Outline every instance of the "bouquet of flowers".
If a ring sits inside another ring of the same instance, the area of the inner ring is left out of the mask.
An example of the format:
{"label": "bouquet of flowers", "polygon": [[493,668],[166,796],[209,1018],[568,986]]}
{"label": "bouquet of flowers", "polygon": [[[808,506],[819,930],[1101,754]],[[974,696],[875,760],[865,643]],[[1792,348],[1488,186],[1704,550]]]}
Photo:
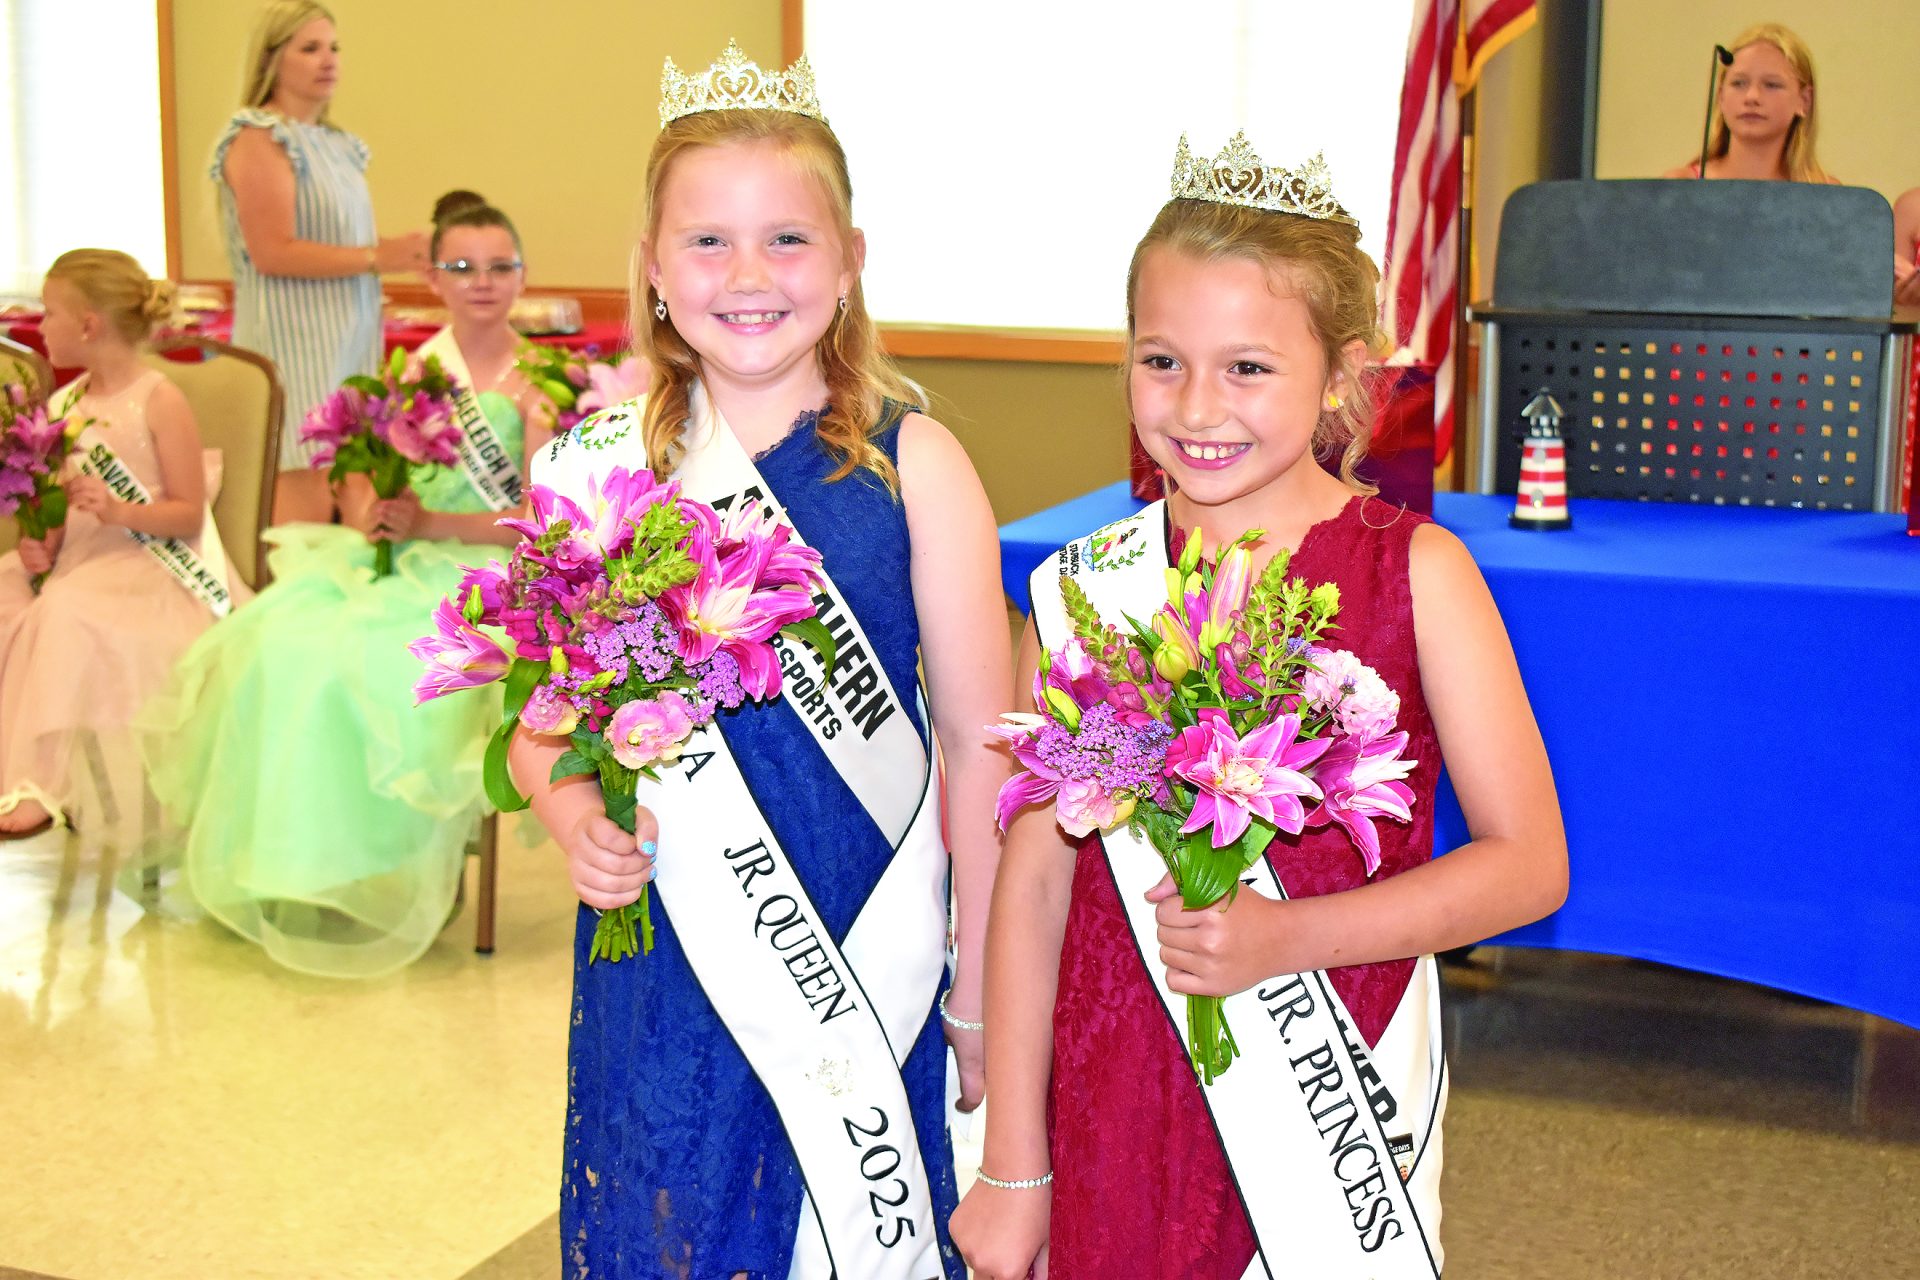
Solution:
{"label": "bouquet of flowers", "polygon": [[[410,367],[406,353],[398,348],[379,378],[356,374],[309,412],[300,428],[301,439],[317,445],[311,466],[326,470],[330,483],[354,472],[367,474],[378,497],[391,500],[408,487],[415,467],[457,465],[459,429],[454,417],[455,384],[433,356],[417,367]],[[392,543],[381,539],[375,542],[375,578],[392,573]]]}
{"label": "bouquet of flowers", "polygon": [[[15,517],[23,538],[42,539],[65,524],[68,506],[66,492],[60,481],[60,471],[86,422],[51,418],[45,403],[36,399],[22,383],[7,382],[0,403],[0,515]],[[46,574],[34,574],[30,580],[31,589],[38,594]]]}
{"label": "bouquet of flowers", "polygon": [[[687,739],[722,711],[778,696],[783,680],[776,635],[810,643],[832,667],[832,636],[817,618],[813,596],[821,587],[819,552],[794,542],[789,528],[744,501],[723,517],[711,507],[681,495],[677,480],[659,484],[649,471],[618,468],[590,485],[585,507],[540,485],[530,487],[531,518],[500,521],[523,535],[508,561],[466,571],[455,597],[442,601],[433,616],[437,632],[408,646],[428,667],[414,690],[418,702],[504,680],[506,716],[488,746],[484,771],[489,797],[502,812],[526,807],[507,773],[506,754],[517,725],[570,744],[551,772],[552,781],[583,774],[597,777],[610,819],[633,832],[637,779],[677,765]],[[615,960],[651,950],[652,932],[646,889],[634,905],[601,914],[589,958]]]}
{"label": "bouquet of flowers", "polygon": [[[1000,826],[1026,806],[1051,798],[1060,827],[1077,837],[1127,824],[1159,851],[1187,909],[1203,908],[1238,890],[1240,875],[1257,861],[1277,834],[1337,822],[1352,840],[1370,877],[1381,861],[1375,818],[1409,821],[1414,794],[1404,781],[1418,762],[1403,758],[1409,734],[1395,729],[1400,698],[1350,652],[1320,645],[1340,607],[1337,586],[1287,578],[1288,554],[1277,553],[1255,581],[1250,545],[1263,531],[1246,532],[1209,566],[1196,529],[1166,576],[1168,599],[1145,624],[1128,616],[1125,633],[1103,620],[1071,577],[1061,581],[1073,635],[1042,658],[1032,694],[1038,714],[1009,714],[992,730],[1008,741],[1020,767],[997,800]],[[1187,997],[1188,1042],[1194,1068],[1210,1084],[1239,1053],[1218,997]]]}
{"label": "bouquet of flowers", "polygon": [[575,352],[542,344],[528,344],[515,366],[555,409],[555,434],[565,433],[594,412],[633,400],[647,391],[648,370],[645,362],[620,351],[607,360],[592,359]]}

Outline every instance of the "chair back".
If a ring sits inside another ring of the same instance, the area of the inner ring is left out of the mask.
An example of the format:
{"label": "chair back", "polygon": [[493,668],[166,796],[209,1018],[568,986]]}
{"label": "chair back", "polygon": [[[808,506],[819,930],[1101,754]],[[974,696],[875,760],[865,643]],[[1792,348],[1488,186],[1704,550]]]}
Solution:
{"label": "chair back", "polygon": [[285,396],[275,365],[266,356],[211,339],[192,335],[161,338],[144,361],[165,374],[182,391],[191,407],[204,445],[221,450],[224,477],[211,509],[230,563],[239,577],[255,590],[265,587],[268,576],[262,534],[270,519]]}
{"label": "chair back", "polygon": [[[0,383],[22,383],[36,399],[49,396],[54,388],[54,374],[51,366],[42,355],[31,347],[0,335]],[[17,547],[19,535],[17,521],[0,518],[0,555]]]}
{"label": "chair back", "polygon": [[0,382],[23,382],[37,398],[43,398],[51,394],[54,387],[54,371],[46,358],[31,347],[7,337],[0,335]]}

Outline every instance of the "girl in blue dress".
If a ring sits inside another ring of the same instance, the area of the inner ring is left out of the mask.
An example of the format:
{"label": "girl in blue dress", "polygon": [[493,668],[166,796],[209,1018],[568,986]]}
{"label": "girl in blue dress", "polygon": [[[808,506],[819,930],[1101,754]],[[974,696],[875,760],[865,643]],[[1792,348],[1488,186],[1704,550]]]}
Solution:
{"label": "girl in blue dress", "polygon": [[[634,325],[653,374],[649,398],[585,422],[537,458],[532,479],[575,497],[615,466],[691,475],[692,446],[730,449],[824,561],[841,648],[828,708],[850,688],[896,691],[907,744],[933,768],[929,729],[944,747],[945,828],[952,855],[954,965],[951,991],[939,992],[944,858],[930,927],[894,930],[878,961],[860,960],[855,977],[879,984],[932,954],[934,979],[915,991],[907,1036],[890,1039],[891,1061],[820,1062],[806,1073],[816,1108],[835,1108],[845,1090],[896,1070],[910,1125],[860,1111],[832,1127],[837,1152],[813,1150],[778,1097],[780,1080],[749,1048],[785,990],[743,1001],[712,992],[693,943],[721,926],[677,896],[672,860],[721,858],[731,813],[698,809],[698,821],[656,822],[661,793],[643,780],[635,835],[607,820],[595,782],[548,780],[561,740],[521,734],[513,748],[514,774],[564,852],[579,897],[562,1198],[562,1250],[567,1275],[653,1278],[962,1277],[965,1269],[945,1237],[956,1194],[945,1116],[946,1038],[957,1054],[964,1110],[981,1098],[980,955],[998,845],[992,803],[1007,770],[982,728],[1010,703],[1010,652],[992,513],[966,454],[945,427],[907,406],[916,395],[883,358],[860,291],[865,242],[853,225],[845,156],[820,114],[804,59],[786,72],[761,71],[732,49],[705,75],[682,76],[668,63],[660,134],[650,157]],[[787,701],[747,704],[719,724],[748,790],[835,944],[853,953],[849,932],[894,924],[861,917],[879,882],[902,858],[870,793],[863,802],[835,762],[866,724],[848,717],[825,742],[800,712],[791,678]],[[631,903],[654,877],[656,857],[664,869],[652,907],[656,933],[650,955],[588,964],[595,911]],[[833,1221],[838,1158],[857,1195],[858,1221]],[[930,1213],[888,1207],[920,1194],[892,1172],[923,1167]],[[848,643],[842,609],[856,621],[866,643]]]}

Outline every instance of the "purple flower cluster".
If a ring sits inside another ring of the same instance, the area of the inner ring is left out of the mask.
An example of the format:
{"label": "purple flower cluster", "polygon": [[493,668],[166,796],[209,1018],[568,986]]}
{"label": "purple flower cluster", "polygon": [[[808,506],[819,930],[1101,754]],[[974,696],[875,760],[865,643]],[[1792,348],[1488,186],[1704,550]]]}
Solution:
{"label": "purple flower cluster", "polygon": [[662,682],[672,671],[676,660],[675,633],[667,616],[657,603],[649,599],[636,611],[621,621],[582,637],[581,645],[600,670],[611,672],[613,684],[626,683],[633,665],[638,665],[641,678],[650,683]]}
{"label": "purple flower cluster", "polygon": [[1099,703],[1084,711],[1077,732],[1049,720],[1039,731],[1033,743],[1034,752],[1059,778],[1095,782],[1110,793],[1128,789],[1142,795],[1151,795],[1164,781],[1167,747],[1174,733],[1165,722],[1128,723],[1113,706]]}
{"label": "purple flower cluster", "polygon": [[695,669],[699,671],[697,687],[700,695],[710,706],[714,704],[730,709],[738,708],[749,697],[741,681],[741,670],[738,661],[727,650],[717,650],[708,661]]}

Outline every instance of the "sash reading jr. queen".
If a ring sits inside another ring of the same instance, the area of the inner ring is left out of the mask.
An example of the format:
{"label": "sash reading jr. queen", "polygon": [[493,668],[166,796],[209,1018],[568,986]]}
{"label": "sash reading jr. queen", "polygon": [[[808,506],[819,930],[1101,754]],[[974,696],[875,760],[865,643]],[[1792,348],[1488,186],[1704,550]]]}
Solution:
{"label": "sash reading jr. queen", "polygon": [[[1432,1280],[1440,1274],[1439,1206],[1441,1123],[1447,1092],[1435,961],[1420,957],[1387,1027],[1370,1049],[1324,972],[1279,975],[1225,1000],[1225,1014],[1236,1031],[1240,1059],[1211,1085],[1198,1084],[1258,1244],[1245,1280]],[[1032,573],[1033,620],[1044,648],[1056,649],[1073,635],[1063,602],[1060,578],[1072,577],[1104,619],[1147,618],[1165,601],[1166,520],[1164,500],[1060,549]],[[1169,990],[1160,957],[1154,906],[1144,896],[1166,874],[1165,862],[1145,837],[1123,827],[1099,836],[1140,959],[1169,1017],[1169,1034],[1184,1054],[1184,997]],[[1287,895],[1271,864],[1263,857],[1243,876],[1243,887],[1278,899]]]}
{"label": "sash reading jr. queen", "polygon": [[[642,782],[638,801],[654,813],[673,858],[657,864],[654,887],[680,924],[675,933],[699,982],[773,1101],[806,1181],[790,1274],[796,1280],[935,1280],[944,1274],[935,1234],[931,1190],[899,1068],[930,1015],[944,965],[948,861],[940,833],[934,761],[846,599],[824,570],[817,615],[837,641],[831,673],[809,646],[776,641],[783,668],[781,699],[805,724],[827,760],[894,848],[894,856],[841,944],[836,944],[738,767],[720,719],[697,731],[658,783]],[[781,504],[701,388],[695,387],[677,478],[684,493],[721,511],[750,502],[792,527]],[[596,415],[542,453],[536,481],[580,502],[590,476],[617,465],[645,466],[641,429],[643,400]]]}

